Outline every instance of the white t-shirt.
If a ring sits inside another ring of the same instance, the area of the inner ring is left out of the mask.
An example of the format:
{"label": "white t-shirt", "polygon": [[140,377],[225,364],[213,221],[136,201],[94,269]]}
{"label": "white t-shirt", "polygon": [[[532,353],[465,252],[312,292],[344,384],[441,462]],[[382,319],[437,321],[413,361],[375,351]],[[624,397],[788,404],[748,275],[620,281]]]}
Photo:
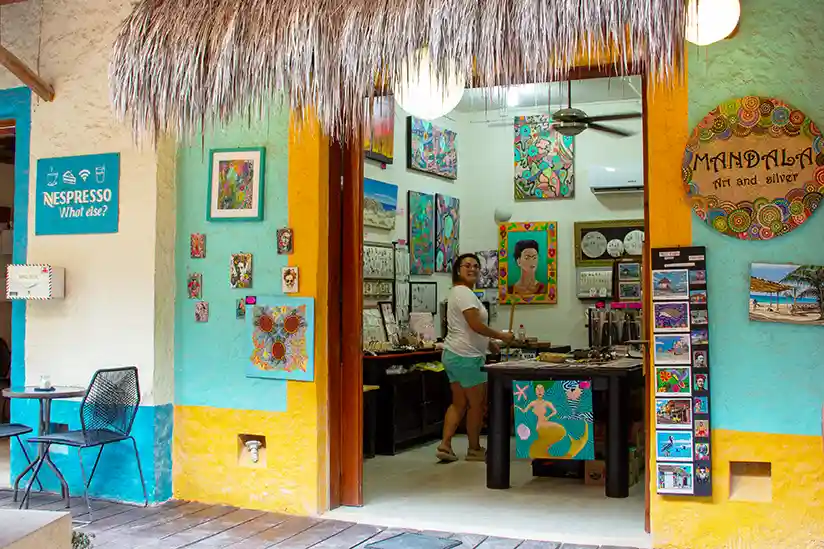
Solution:
{"label": "white t-shirt", "polygon": [[457,355],[465,357],[473,357],[486,356],[490,339],[474,331],[467,322],[463,314],[466,310],[474,308],[478,309],[482,323],[487,324],[488,320],[488,312],[479,299],[469,287],[462,285],[456,285],[450,291],[447,306],[447,316],[448,332],[444,342],[444,347],[448,350]]}

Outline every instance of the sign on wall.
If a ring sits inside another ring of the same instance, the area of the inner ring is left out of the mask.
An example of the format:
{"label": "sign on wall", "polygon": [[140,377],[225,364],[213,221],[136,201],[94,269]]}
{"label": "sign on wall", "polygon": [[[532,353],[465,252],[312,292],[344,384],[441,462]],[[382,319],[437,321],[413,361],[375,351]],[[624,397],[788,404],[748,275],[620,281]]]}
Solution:
{"label": "sign on wall", "polygon": [[745,240],[767,240],[790,232],[806,221],[817,208],[824,193],[824,139],[815,123],[802,112],[775,98],[749,96],[730,100],[716,107],[695,127],[687,144],[683,161],[682,176],[696,214],[714,229],[724,234]]}
{"label": "sign on wall", "polygon": [[95,234],[119,232],[119,153],[103,154],[39,159],[37,166],[35,222],[35,235]]}

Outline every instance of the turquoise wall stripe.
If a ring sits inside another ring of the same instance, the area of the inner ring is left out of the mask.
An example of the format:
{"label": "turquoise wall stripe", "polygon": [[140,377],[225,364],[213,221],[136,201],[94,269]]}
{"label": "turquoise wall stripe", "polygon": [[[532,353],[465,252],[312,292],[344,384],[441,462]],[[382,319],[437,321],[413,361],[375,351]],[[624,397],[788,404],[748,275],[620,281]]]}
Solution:
{"label": "turquoise wall stripe", "polygon": [[[824,385],[820,382],[824,369],[824,327],[752,322],[748,320],[749,270],[751,262],[813,264],[824,265],[824,211],[819,211],[796,231],[768,242],[742,242],[715,232],[697,218],[693,219],[693,243],[707,247],[712,383],[713,427],[741,431],[820,436]],[[704,48],[689,47],[689,119],[692,127],[714,107],[728,99],[752,94],[776,97],[785,100],[811,117],[819,127],[824,127],[824,73],[820,69],[820,30],[824,25],[824,10],[812,10],[803,2],[764,0],[748,0],[743,10],[739,31],[733,38]]]}
{"label": "turquoise wall stripe", "polygon": [[[244,374],[252,350],[246,320],[236,318],[236,301],[248,295],[281,295],[281,269],[288,265],[288,256],[276,254],[276,230],[288,224],[287,184],[288,180],[288,113],[273,113],[269,118],[254,122],[250,128],[247,122],[235,123],[219,132],[206,133],[203,143],[180,147],[178,152],[177,167],[176,296],[175,305],[175,404],[251,410],[282,411],[286,409],[286,381],[248,378]],[[242,148],[265,147],[264,219],[260,221],[231,222],[206,220],[209,182],[210,149]],[[251,289],[231,289],[229,285],[229,268],[231,253],[253,253],[253,284]],[[195,299],[188,299],[187,280],[190,273],[202,273],[202,300],[209,303],[209,321],[197,324],[194,319]],[[191,259],[189,246],[191,233],[206,234],[206,258]],[[300,246],[301,235],[295,235],[295,245]],[[301,273],[308,277],[314,273]]]}
{"label": "turquoise wall stripe", "polygon": [[[14,180],[14,228],[13,263],[25,263],[27,259],[29,187],[30,150],[31,132],[31,92],[27,87],[0,90],[0,119],[14,119],[16,124]],[[18,300],[12,303],[12,356],[11,379],[14,384],[24,383],[25,378],[26,302]]]}
{"label": "turquoise wall stripe", "polygon": [[[131,432],[137,443],[150,504],[166,501],[172,497],[171,466],[171,438],[173,419],[173,404],[159,406],[140,406]],[[143,503],[143,496],[133,448],[130,442],[121,442],[105,447],[90,489],[90,496],[128,502]],[[55,446],[51,453],[53,460],[69,483],[72,495],[79,496],[84,493],[76,448],[69,448],[62,453]],[[79,401],[55,401],[52,408],[52,424],[65,424],[71,430],[80,429]],[[31,400],[16,400],[11,403],[15,420],[30,425],[37,425],[39,410],[38,402]],[[39,477],[46,490],[59,493],[60,487],[57,478],[44,466]],[[25,465],[24,457],[16,444],[12,446],[12,479]],[[82,450],[85,470],[90,472],[97,454],[96,448]],[[36,447],[28,444],[30,456],[36,453]]]}

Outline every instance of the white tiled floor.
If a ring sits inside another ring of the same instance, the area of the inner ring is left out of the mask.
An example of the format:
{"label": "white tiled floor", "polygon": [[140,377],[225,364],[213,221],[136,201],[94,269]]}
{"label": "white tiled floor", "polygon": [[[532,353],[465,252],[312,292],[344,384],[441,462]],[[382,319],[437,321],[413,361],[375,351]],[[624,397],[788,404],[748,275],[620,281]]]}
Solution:
{"label": "white tiled floor", "polygon": [[4,440],[0,440],[0,488],[6,488],[10,487],[10,461],[9,446],[10,440],[6,439]]}
{"label": "white tiled floor", "polygon": [[[360,508],[347,507],[334,510],[323,517],[394,527],[462,533],[585,544],[629,546],[643,548],[651,546],[649,535],[644,532],[644,491],[641,482],[633,486],[628,499],[607,499],[602,487],[583,486],[583,481],[532,477],[530,462],[512,459],[511,490],[490,490],[485,487],[485,464],[462,461],[450,464],[437,464],[434,455],[436,443],[391,456],[379,456],[364,462],[364,506]],[[458,456],[465,455],[466,439],[460,436],[453,443]]]}

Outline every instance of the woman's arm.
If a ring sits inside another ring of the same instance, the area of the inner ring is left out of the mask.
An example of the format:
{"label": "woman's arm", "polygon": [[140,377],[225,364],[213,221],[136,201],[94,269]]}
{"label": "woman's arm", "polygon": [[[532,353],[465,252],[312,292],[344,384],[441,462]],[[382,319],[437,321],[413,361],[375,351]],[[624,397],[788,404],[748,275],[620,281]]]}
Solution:
{"label": "woman's arm", "polygon": [[479,310],[476,308],[471,308],[463,311],[464,317],[472,330],[479,334],[487,337],[499,339],[503,341],[508,342],[515,338],[512,333],[508,333],[500,332],[491,328],[482,322]]}

